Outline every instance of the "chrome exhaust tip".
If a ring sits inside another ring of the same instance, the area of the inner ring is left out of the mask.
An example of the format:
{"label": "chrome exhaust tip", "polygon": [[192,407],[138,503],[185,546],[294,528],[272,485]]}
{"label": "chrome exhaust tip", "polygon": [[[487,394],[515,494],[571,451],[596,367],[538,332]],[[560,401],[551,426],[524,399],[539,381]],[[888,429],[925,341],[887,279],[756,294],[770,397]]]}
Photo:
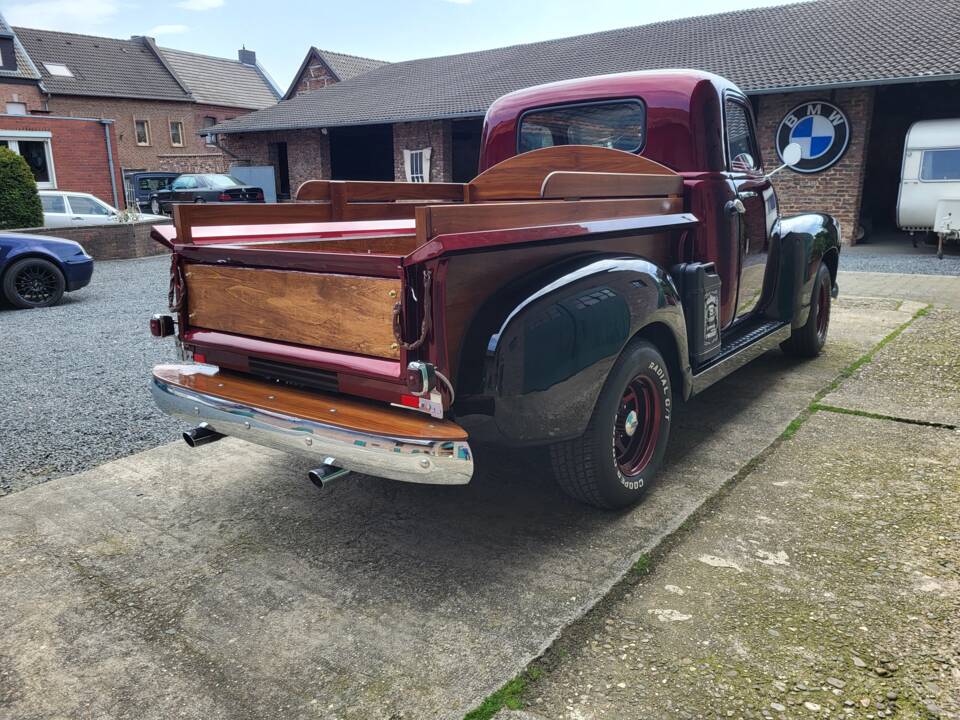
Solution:
{"label": "chrome exhaust tip", "polygon": [[183,439],[189,446],[193,448],[222,439],[225,436],[213,430],[205,423],[201,423],[199,426],[182,434]]}
{"label": "chrome exhaust tip", "polygon": [[327,457],[324,462],[324,466],[308,471],[308,477],[311,482],[319,488],[322,489],[335,480],[349,474],[349,470],[336,466],[334,457]]}

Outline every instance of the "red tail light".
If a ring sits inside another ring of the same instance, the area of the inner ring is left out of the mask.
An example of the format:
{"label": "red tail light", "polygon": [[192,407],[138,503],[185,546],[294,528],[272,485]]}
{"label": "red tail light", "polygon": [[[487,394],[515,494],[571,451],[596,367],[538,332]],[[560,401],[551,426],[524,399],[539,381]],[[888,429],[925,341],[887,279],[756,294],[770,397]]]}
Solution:
{"label": "red tail light", "polygon": [[194,352],[193,356],[193,360],[197,363],[204,364],[206,363],[206,357],[204,353]]}
{"label": "red tail light", "polygon": [[230,201],[232,199],[230,195],[226,192],[222,192],[218,197],[218,200],[224,202]]}

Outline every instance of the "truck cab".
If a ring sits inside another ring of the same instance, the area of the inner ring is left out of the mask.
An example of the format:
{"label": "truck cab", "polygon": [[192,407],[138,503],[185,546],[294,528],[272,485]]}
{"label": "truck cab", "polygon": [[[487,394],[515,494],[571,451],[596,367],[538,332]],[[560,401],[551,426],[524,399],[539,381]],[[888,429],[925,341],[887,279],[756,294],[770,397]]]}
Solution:
{"label": "truck cab", "polygon": [[172,248],[171,315],[154,318],[155,335],[176,334],[189,364],[156,368],[152,388],[159,407],[176,416],[202,421],[185,439],[195,445],[231,435],[321,459],[312,479],[321,484],[352,470],[412,482],[461,484],[472,479],[474,457],[505,446],[546,449],[560,487],[584,502],[611,509],[636,502],[655,478],[666,448],[674,406],[772,348],[807,357],[818,354],[826,339],[831,298],[835,295],[840,233],[836,220],[820,213],[781,218],[771,176],[760,154],[750,102],[731,82],[705,72],[672,70],[583,78],[517,91],[493,103],[485,118],[479,175],[468,184],[311,181],[299,188],[294,205],[176,207],[174,228],[156,227],[155,237]]}

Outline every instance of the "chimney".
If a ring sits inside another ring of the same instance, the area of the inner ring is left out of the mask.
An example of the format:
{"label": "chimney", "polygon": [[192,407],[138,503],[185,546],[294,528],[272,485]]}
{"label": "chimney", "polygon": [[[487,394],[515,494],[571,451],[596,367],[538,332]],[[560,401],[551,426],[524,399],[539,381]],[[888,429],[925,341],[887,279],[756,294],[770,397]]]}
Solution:
{"label": "chimney", "polygon": [[238,59],[243,64],[252,66],[256,65],[256,55],[255,51],[249,50],[244,47],[238,51]]}

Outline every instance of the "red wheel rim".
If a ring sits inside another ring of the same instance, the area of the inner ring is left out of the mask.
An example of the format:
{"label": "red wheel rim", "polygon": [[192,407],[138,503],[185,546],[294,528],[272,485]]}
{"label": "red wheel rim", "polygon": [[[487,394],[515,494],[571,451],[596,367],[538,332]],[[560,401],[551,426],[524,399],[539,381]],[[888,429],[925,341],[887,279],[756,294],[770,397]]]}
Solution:
{"label": "red wheel rim", "polygon": [[654,454],[659,438],[662,415],[662,402],[658,387],[651,379],[644,376],[637,376],[629,383],[622,396],[615,421],[613,442],[615,459],[621,473],[627,477],[634,477],[643,472]]}
{"label": "red wheel rim", "polygon": [[823,341],[826,336],[829,323],[830,309],[830,291],[828,283],[821,283],[819,291],[817,313],[817,331],[819,339]]}

